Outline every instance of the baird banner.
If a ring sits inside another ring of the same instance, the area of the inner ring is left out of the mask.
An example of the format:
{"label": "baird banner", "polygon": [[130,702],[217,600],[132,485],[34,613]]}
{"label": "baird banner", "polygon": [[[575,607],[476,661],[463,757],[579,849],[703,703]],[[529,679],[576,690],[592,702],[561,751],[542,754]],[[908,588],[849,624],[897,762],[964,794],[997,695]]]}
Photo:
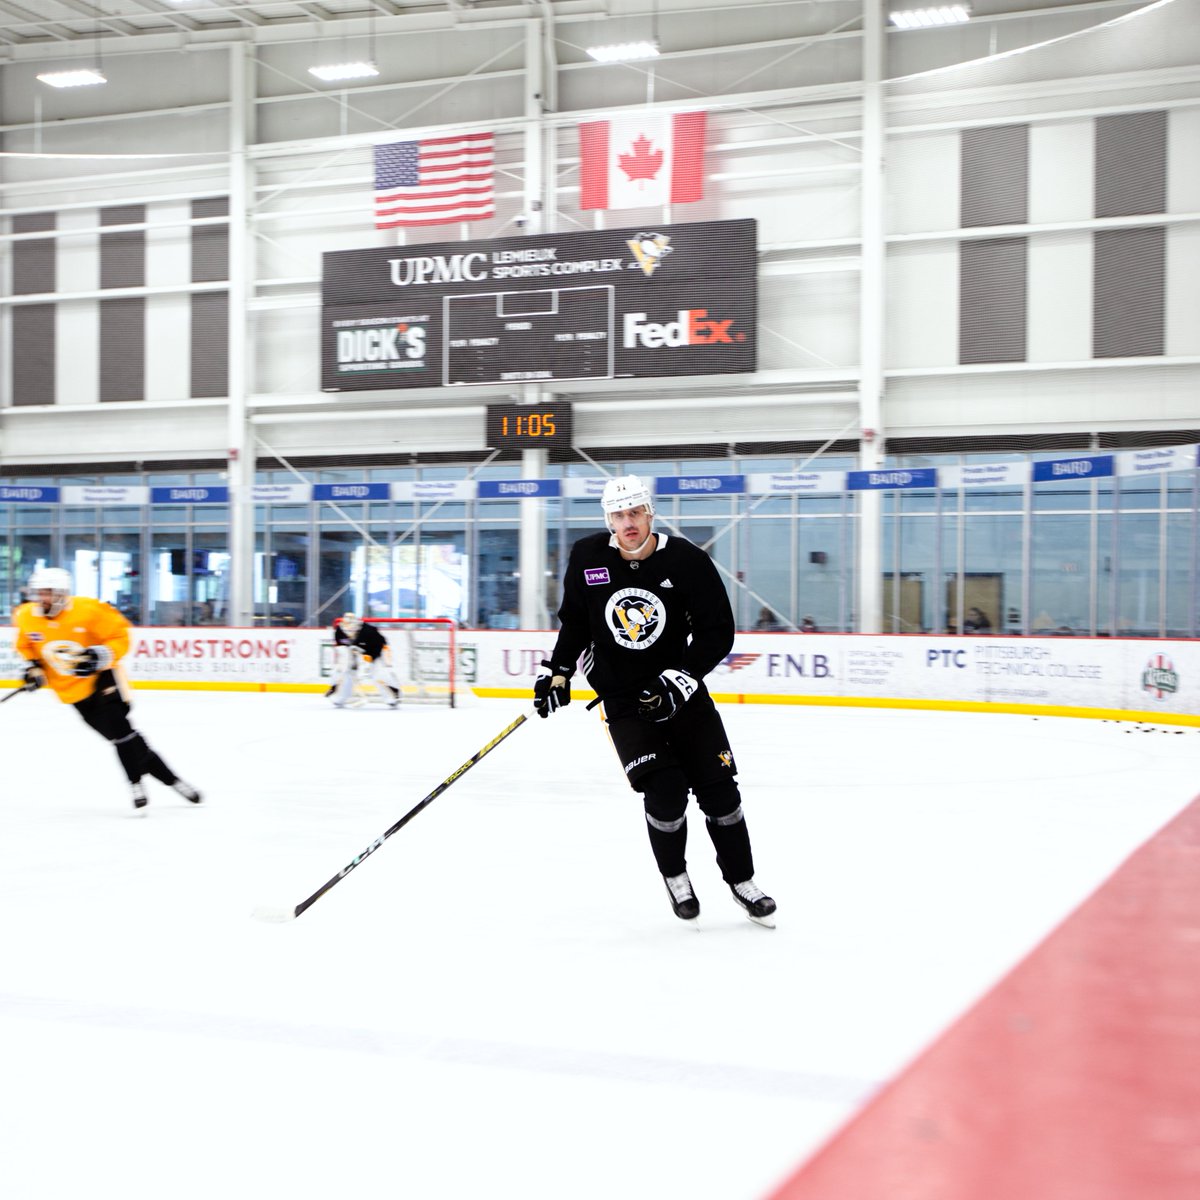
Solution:
{"label": "baird banner", "polygon": [[339,391],[589,379],[646,378],[752,372],[756,369],[757,246],[754,219],[663,226],[331,252],[323,254],[322,305],[322,390]]}

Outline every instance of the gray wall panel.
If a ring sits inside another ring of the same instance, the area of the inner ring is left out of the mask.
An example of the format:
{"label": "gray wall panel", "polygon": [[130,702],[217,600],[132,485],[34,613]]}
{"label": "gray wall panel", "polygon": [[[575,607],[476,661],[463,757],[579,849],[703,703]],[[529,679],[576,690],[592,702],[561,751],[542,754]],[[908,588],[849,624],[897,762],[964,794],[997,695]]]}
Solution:
{"label": "gray wall panel", "polygon": [[1009,224],[1023,224],[1028,221],[1029,165],[1029,126],[1023,124],[1007,126],[964,130],[961,136],[960,201],[961,224],[964,228]]}
{"label": "gray wall panel", "polygon": [[1100,231],[1095,234],[1093,354],[1096,358],[1163,355],[1165,342],[1165,228],[1155,227]]}
{"label": "gray wall panel", "polygon": [[[194,398],[219,397],[228,394],[228,293],[201,293],[191,296],[191,374],[190,395]],[[229,237],[227,224],[192,228],[191,282],[227,281],[229,272]],[[228,197],[207,197],[192,201],[192,218],[200,218],[228,215]]]}
{"label": "gray wall panel", "polygon": [[[100,286],[102,288],[144,287],[146,281],[145,264],[145,230],[131,230],[100,234]],[[146,207],[140,203],[102,208],[99,214],[101,226],[140,224],[146,221]]]}
{"label": "gray wall panel", "polygon": [[12,364],[12,401],[14,405],[50,405],[55,403],[55,304],[34,304],[14,307],[12,314],[13,359]]}
{"label": "gray wall panel", "polygon": [[224,293],[202,293],[191,296],[191,383],[190,394],[193,398],[220,397],[228,395],[228,296]]}
{"label": "gray wall panel", "polygon": [[[143,400],[145,392],[145,302],[142,297],[102,299],[100,305],[99,401],[104,402]],[[100,289],[145,286],[145,230],[100,234]],[[146,212],[143,204],[106,207],[99,212],[101,226],[145,223]]]}
{"label": "gray wall panel", "polygon": [[[41,405],[55,403],[55,366],[56,304],[14,306],[12,313],[11,385],[13,405]],[[12,242],[12,291],[14,295],[52,293],[57,290],[56,239],[49,238]],[[52,212],[16,214],[12,217],[13,233],[30,233],[55,230],[56,214]]]}
{"label": "gray wall panel", "polygon": [[[12,294],[52,293],[57,287],[56,254],[56,239],[49,238],[14,242],[12,249]],[[28,214],[15,214],[12,218],[12,232],[19,234],[56,230],[56,214],[52,212]]]}
{"label": "gray wall panel", "polygon": [[962,364],[1024,361],[1027,355],[1026,343],[1028,250],[1026,237],[964,241],[960,250],[959,360]]}
{"label": "gray wall panel", "polygon": [[1095,168],[1095,217],[1100,218],[1166,212],[1166,160],[1167,126],[1166,112],[1152,111],[1100,117],[1096,123]]}
{"label": "gray wall panel", "polygon": [[144,399],[145,373],[145,300],[141,297],[122,297],[102,300],[100,304],[100,379],[99,398],[101,402],[135,401]]}

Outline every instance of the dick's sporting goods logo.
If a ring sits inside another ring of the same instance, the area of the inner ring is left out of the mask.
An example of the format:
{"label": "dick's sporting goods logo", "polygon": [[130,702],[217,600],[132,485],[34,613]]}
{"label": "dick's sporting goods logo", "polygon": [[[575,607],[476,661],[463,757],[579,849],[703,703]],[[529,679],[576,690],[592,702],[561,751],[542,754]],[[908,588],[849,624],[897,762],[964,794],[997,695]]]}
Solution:
{"label": "dick's sporting goods logo", "polygon": [[336,330],[336,360],[339,373],[421,370],[425,367],[427,344],[426,316],[363,328]]}
{"label": "dick's sporting goods logo", "polygon": [[633,650],[643,650],[654,644],[660,637],[666,625],[666,613],[659,598],[647,589],[628,588],[615,593],[609,600],[607,620],[611,633],[620,647]]}
{"label": "dick's sporting goods logo", "polygon": [[1172,662],[1163,654],[1153,656],[1142,674],[1141,680],[1143,689],[1161,700],[1167,695],[1178,693],[1179,686],[1179,675],[1174,669]]}
{"label": "dick's sporting goods logo", "polygon": [[640,348],[651,349],[665,347],[715,346],[732,345],[745,342],[745,333],[733,329],[734,319],[711,316],[706,309],[677,310],[677,320],[663,323],[648,321],[645,312],[626,312],[623,317],[623,348],[628,349]]}

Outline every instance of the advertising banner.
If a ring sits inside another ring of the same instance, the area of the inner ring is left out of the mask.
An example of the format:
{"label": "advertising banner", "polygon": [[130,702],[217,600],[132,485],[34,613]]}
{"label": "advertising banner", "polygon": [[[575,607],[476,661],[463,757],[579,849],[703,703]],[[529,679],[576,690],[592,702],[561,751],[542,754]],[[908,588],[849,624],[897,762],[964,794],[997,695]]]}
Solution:
{"label": "advertising banner", "polygon": [[[731,651],[706,679],[710,691],[722,702],[910,706],[1116,717],[1126,713],[1137,720],[1200,725],[1200,642],[1145,639],[898,636],[740,633]],[[233,629],[196,627],[136,629],[123,666],[134,686],[243,690],[321,692],[327,685],[333,662],[331,634],[323,629]],[[557,635],[550,631],[461,630],[455,635],[460,682],[470,695],[529,697],[542,660],[549,658]],[[0,626],[0,679],[16,686],[25,664],[13,649],[14,630]],[[576,695],[588,695],[582,674],[575,680]]]}
{"label": "advertising banner", "polygon": [[522,381],[661,377],[753,372],[756,368],[757,222],[745,219],[687,224],[329,252],[324,255],[322,290],[322,388],[326,391],[416,388]]}

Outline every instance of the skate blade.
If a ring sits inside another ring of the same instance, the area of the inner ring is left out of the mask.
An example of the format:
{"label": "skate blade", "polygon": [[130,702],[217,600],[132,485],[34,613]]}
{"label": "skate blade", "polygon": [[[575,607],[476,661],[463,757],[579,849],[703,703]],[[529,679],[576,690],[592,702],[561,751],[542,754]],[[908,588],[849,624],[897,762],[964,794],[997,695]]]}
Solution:
{"label": "skate blade", "polygon": [[772,929],[776,928],[774,914],[766,917],[759,917],[746,913],[747,916],[750,921],[762,927]]}

